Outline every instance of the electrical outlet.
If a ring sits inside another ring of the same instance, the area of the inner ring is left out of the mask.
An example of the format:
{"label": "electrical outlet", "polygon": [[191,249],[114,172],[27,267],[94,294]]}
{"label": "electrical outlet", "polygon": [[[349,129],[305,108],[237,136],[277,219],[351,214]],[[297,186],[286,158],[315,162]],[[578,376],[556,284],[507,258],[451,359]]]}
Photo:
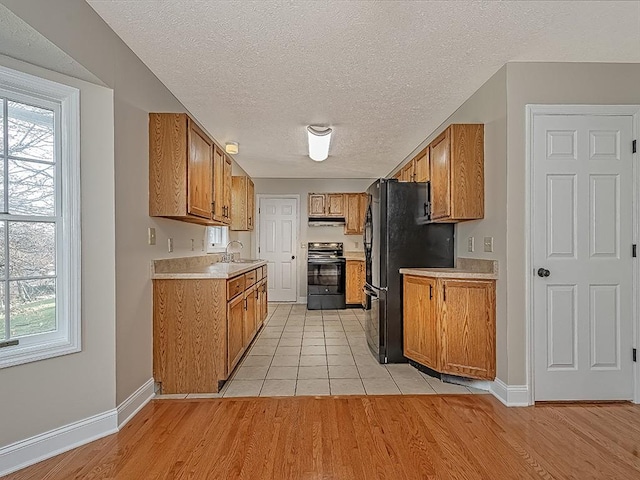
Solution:
{"label": "electrical outlet", "polygon": [[195,249],[194,243],[194,239],[190,239],[191,247],[191,251],[194,251]]}
{"label": "electrical outlet", "polygon": [[493,252],[493,237],[484,237],[484,252]]}
{"label": "electrical outlet", "polygon": [[359,242],[358,241],[354,242],[355,244],[355,248],[358,249],[359,247]]}
{"label": "electrical outlet", "polygon": [[168,238],[168,251],[169,253],[173,252],[174,247],[173,242],[173,238]]}
{"label": "electrical outlet", "polygon": [[474,252],[475,248],[475,240],[473,236],[469,237],[468,238],[468,252]]}
{"label": "electrical outlet", "polygon": [[203,238],[201,241],[201,251],[204,252],[205,250],[205,241]]}
{"label": "electrical outlet", "polygon": [[151,227],[149,228],[148,229],[148,245],[156,245],[156,232],[155,228]]}

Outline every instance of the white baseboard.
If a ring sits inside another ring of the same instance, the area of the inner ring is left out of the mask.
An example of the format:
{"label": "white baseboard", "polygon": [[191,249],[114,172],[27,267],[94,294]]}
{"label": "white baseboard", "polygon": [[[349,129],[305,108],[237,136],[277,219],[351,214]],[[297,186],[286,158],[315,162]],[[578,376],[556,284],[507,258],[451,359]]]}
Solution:
{"label": "white baseboard", "polygon": [[121,429],[132,418],[152,399],[155,394],[154,387],[154,379],[150,378],[140,387],[117,407],[118,429]]}
{"label": "white baseboard", "polygon": [[518,407],[529,406],[529,394],[527,385],[507,385],[499,379],[496,379],[491,385],[489,391],[505,405],[509,407]]}
{"label": "white baseboard", "polygon": [[117,410],[113,409],[64,426],[0,448],[0,477],[16,471],[39,462],[111,434],[118,431],[117,423],[118,419]]}

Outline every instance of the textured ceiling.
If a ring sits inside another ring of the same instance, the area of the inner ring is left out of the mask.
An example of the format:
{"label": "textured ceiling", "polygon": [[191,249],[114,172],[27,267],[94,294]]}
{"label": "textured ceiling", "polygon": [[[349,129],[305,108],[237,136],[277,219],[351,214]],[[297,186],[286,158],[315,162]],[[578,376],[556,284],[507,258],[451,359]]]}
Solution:
{"label": "textured ceiling", "polygon": [[[234,157],[252,177],[368,178],[386,175],[495,72],[508,61],[640,62],[640,6],[639,2],[517,1],[311,1],[87,0],[98,13],[167,86],[219,142],[239,141],[241,153]],[[335,131],[328,161],[313,163],[306,155],[305,126],[309,124],[331,125]]]}
{"label": "textured ceiling", "polygon": [[25,61],[51,70],[94,83],[101,84],[100,80],[72,58],[4,6],[0,4],[0,54]]}

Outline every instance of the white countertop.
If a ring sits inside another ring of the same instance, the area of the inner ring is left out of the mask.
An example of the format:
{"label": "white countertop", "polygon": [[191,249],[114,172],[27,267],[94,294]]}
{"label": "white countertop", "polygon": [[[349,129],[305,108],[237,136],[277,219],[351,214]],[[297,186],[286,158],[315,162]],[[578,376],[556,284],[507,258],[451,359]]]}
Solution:
{"label": "white countertop", "polygon": [[251,263],[226,263],[220,262],[204,266],[199,266],[176,268],[162,273],[152,272],[152,279],[228,279],[250,271],[265,265],[268,263],[264,260],[258,260]]}

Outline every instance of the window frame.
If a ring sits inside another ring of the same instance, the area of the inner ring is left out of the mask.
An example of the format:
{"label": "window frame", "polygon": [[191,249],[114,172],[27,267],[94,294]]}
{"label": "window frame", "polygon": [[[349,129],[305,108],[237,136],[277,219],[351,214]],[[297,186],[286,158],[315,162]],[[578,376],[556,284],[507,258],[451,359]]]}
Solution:
{"label": "window frame", "polygon": [[[207,226],[205,230],[205,234],[206,253],[226,253],[226,245],[228,244],[230,235],[230,226]],[[225,237],[222,242],[214,245],[209,241],[210,235],[209,236],[210,230],[214,228],[221,228],[226,229],[222,236]]]}
{"label": "window frame", "polygon": [[[5,67],[0,66],[0,95],[22,103],[54,109],[54,122],[56,141],[56,210],[53,214],[56,218],[56,309],[57,331],[21,337],[19,345],[0,348],[0,369],[81,351],[81,249],[80,134],[80,91],[76,88]],[[12,220],[12,214],[0,214],[0,220]],[[20,215],[20,221],[28,216]],[[7,257],[5,268],[9,269]]]}

